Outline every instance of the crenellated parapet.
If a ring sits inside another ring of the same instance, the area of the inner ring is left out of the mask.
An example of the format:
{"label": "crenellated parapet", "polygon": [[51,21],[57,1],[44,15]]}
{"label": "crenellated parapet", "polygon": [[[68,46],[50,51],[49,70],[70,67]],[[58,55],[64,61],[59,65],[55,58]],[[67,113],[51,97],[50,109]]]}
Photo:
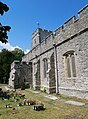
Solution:
{"label": "crenellated parapet", "polygon": [[76,18],[75,16],[72,16],[69,20],[64,23],[64,28],[65,28],[69,26],[75,22]]}
{"label": "crenellated parapet", "polygon": [[73,16],[64,23],[65,24],[55,30],[54,33],[55,31],[56,35],[58,34],[69,27],[71,25],[75,24],[76,21],[77,23],[78,19],[80,22],[80,19],[86,16],[87,14],[88,16],[88,5],[85,6],[85,7],[78,12],[78,16],[77,20],[75,16]]}
{"label": "crenellated parapet", "polygon": [[88,14],[88,5],[85,6],[85,7],[81,9],[78,13],[78,17],[79,19],[83,17],[84,15]]}

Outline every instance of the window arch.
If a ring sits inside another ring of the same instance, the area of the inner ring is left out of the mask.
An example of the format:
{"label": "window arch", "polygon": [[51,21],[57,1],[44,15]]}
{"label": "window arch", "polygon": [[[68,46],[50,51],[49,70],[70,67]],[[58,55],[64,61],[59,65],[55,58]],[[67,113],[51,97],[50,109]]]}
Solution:
{"label": "window arch", "polygon": [[71,51],[67,51],[63,56],[65,57],[65,64],[66,74],[68,78],[75,77],[77,77],[76,70],[75,56],[75,52],[73,50],[69,50]]}

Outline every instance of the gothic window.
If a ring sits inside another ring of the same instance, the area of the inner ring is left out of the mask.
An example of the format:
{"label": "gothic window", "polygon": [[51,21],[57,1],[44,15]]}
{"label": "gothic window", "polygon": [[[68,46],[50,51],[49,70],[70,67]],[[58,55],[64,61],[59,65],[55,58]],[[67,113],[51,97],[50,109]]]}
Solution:
{"label": "gothic window", "polygon": [[46,75],[48,68],[48,63],[46,58],[43,60],[44,64],[44,76],[46,79]]}
{"label": "gothic window", "polygon": [[64,54],[65,58],[65,63],[66,75],[68,78],[75,77],[77,76],[76,71],[75,57],[75,53],[72,49],[71,51],[69,51]]}

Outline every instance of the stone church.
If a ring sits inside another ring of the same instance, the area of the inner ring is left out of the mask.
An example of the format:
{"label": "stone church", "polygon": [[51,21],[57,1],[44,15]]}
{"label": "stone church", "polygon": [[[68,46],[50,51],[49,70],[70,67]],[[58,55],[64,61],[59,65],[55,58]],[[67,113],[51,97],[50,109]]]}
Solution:
{"label": "stone church", "polygon": [[64,25],[57,28],[54,32],[47,30],[39,28],[37,28],[35,32],[32,35],[32,49],[22,58],[22,62],[16,61],[12,62],[11,69],[9,81],[9,86],[13,88],[20,88],[24,83],[26,87],[33,88],[33,89],[38,90],[44,89],[47,93],[57,93],[66,95],[70,96],[74,96],[79,98],[88,99],[88,5],[81,9],[78,13],[78,18],[75,18],[75,16],[72,17],[64,23]]}

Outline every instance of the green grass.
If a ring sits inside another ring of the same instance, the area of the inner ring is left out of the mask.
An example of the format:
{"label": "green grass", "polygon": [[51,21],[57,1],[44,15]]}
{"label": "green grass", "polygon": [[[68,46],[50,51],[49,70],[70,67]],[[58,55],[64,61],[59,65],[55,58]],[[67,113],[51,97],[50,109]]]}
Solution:
{"label": "green grass", "polygon": [[[10,100],[4,100],[0,99],[0,119],[88,119],[88,101],[84,100],[76,99],[77,98],[72,98],[64,96],[60,96],[60,100],[58,97],[58,100],[53,100],[46,98],[40,94],[40,91],[39,94],[36,94],[27,89],[25,90],[17,90],[20,92],[25,93],[26,97],[27,98],[33,100],[40,101],[44,103],[46,109],[43,111],[37,111],[33,110],[33,106],[19,106],[18,108],[17,103],[12,97]],[[69,99],[78,101],[83,102],[87,103],[86,104],[85,106],[81,106],[81,107],[68,104],[64,103],[63,99],[64,100],[69,100]],[[4,108],[5,105],[9,103],[11,105],[12,105],[13,108]],[[15,110],[12,109],[15,108]]]}

